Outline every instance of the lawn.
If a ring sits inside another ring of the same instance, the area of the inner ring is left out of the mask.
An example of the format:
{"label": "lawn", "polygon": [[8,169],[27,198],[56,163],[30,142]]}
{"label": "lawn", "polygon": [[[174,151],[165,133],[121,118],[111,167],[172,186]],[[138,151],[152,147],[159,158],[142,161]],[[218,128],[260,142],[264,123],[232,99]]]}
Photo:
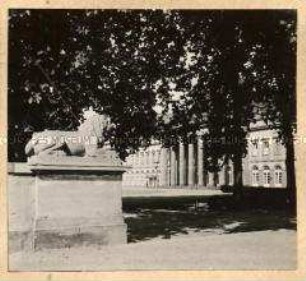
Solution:
{"label": "lawn", "polygon": [[296,217],[295,212],[286,206],[285,194],[283,190],[270,191],[249,190],[246,194],[242,202],[236,202],[230,194],[216,195],[214,196],[146,197],[123,198],[123,207],[124,215],[128,228],[128,242],[135,242],[159,238],[168,239],[180,234],[189,234],[193,233],[210,234],[221,234],[270,230],[291,229],[296,230]]}

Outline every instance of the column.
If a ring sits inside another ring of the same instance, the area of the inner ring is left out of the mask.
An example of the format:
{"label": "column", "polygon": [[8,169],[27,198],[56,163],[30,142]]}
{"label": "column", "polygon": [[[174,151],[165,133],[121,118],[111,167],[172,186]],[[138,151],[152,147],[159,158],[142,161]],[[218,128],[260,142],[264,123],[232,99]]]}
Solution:
{"label": "column", "polygon": [[214,173],[212,172],[208,172],[208,174],[209,186],[214,186]]}
{"label": "column", "polygon": [[227,169],[227,165],[224,165],[219,172],[219,186],[225,185],[226,183],[226,177]]}
{"label": "column", "polygon": [[176,171],[177,173],[176,168],[176,154],[175,147],[172,147],[171,150],[171,159],[170,157],[171,165],[170,174],[171,180],[170,185],[172,186],[176,186]]}
{"label": "column", "polygon": [[195,184],[194,177],[195,179],[195,167],[194,150],[194,144],[192,143],[190,144],[188,144],[188,185],[191,186]]}
{"label": "column", "polygon": [[198,182],[198,186],[202,186],[204,185],[203,168],[203,142],[201,138],[199,136],[198,141],[198,164],[197,168]]}
{"label": "column", "polygon": [[166,148],[161,148],[161,152],[160,167],[160,185],[163,186],[167,186],[168,182],[168,175],[167,166],[168,158],[167,160],[168,149]]}
{"label": "column", "polygon": [[186,166],[185,151],[185,147],[183,143],[180,143],[179,146],[179,184],[180,186],[184,186],[186,183]]}

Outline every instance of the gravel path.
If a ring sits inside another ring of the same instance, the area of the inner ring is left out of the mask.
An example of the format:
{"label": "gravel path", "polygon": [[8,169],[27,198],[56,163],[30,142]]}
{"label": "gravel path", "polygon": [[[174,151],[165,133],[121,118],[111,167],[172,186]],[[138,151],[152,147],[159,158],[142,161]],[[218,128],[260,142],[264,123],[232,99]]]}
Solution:
{"label": "gravel path", "polygon": [[45,250],[32,253],[15,253],[10,256],[10,270],[27,271],[94,271],[117,270],[153,270],[162,269],[166,270],[177,269],[217,269],[221,270],[228,269],[244,270],[251,269],[287,269],[294,269],[296,265],[296,232],[292,230],[280,230],[276,231],[266,231],[218,235],[214,234],[209,235],[200,233],[183,236],[179,235],[170,239],[157,239],[135,243],[97,248],[84,248],[57,250]]}

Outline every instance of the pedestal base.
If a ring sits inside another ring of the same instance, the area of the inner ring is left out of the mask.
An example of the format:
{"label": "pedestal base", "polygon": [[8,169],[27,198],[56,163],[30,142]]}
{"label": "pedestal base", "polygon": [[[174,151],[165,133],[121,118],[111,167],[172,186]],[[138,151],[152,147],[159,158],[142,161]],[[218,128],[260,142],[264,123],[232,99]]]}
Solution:
{"label": "pedestal base", "polygon": [[126,224],[121,225],[101,226],[98,227],[72,228],[59,231],[51,230],[36,230],[34,236],[34,249],[37,250],[45,248],[68,248],[93,245],[98,246],[107,245],[124,244],[127,242],[126,233]]}
{"label": "pedestal base", "polygon": [[90,245],[105,245],[126,243],[126,226],[123,220],[121,194],[121,184],[122,174],[124,171],[122,167],[99,167],[64,166],[66,167],[53,165],[51,166],[36,166],[31,168],[36,177],[34,189],[34,197],[35,201],[34,210],[34,218],[33,243],[34,249],[49,248],[66,248]]}

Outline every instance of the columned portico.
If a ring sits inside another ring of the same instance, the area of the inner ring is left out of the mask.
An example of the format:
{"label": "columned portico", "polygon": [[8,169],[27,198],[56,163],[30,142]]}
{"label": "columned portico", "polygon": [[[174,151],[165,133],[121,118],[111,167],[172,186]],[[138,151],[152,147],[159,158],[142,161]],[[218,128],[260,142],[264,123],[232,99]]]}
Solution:
{"label": "columned portico", "polygon": [[[209,172],[205,170],[204,163],[205,154],[203,141],[199,135],[196,143],[191,143],[185,144],[181,141],[178,145],[167,148],[160,146],[153,149],[141,150],[130,158],[133,165],[139,169],[145,168],[146,174],[143,176],[136,174],[133,184],[140,186],[146,185],[151,187],[155,186],[166,187],[170,186],[174,188],[178,186],[185,187],[195,187],[199,188],[207,186],[219,186],[232,184],[231,177],[231,165],[227,164],[218,172]],[[155,182],[153,185],[154,179],[155,177]]]}
{"label": "columned portico", "polygon": [[[181,187],[200,188],[208,186],[232,186],[234,183],[233,162],[229,159],[219,171],[214,173],[207,170],[205,166],[205,160],[208,155],[205,151],[204,136],[200,135],[206,131],[204,130],[197,132],[197,143],[189,143],[180,139],[181,142],[170,148],[162,148],[162,144],[158,141],[153,142],[151,146],[146,148],[141,148],[134,154],[130,155],[127,159],[127,165],[134,167],[123,175],[123,185],[145,187],[170,186],[173,188]],[[275,187],[285,187],[287,182],[286,173],[285,156],[285,150],[280,144],[268,142],[265,129],[249,133],[252,135],[248,144],[248,152],[247,157],[243,159],[243,181],[244,185]],[[273,139],[277,139],[276,133],[268,132]],[[219,159],[215,160],[220,163],[227,159]]]}

